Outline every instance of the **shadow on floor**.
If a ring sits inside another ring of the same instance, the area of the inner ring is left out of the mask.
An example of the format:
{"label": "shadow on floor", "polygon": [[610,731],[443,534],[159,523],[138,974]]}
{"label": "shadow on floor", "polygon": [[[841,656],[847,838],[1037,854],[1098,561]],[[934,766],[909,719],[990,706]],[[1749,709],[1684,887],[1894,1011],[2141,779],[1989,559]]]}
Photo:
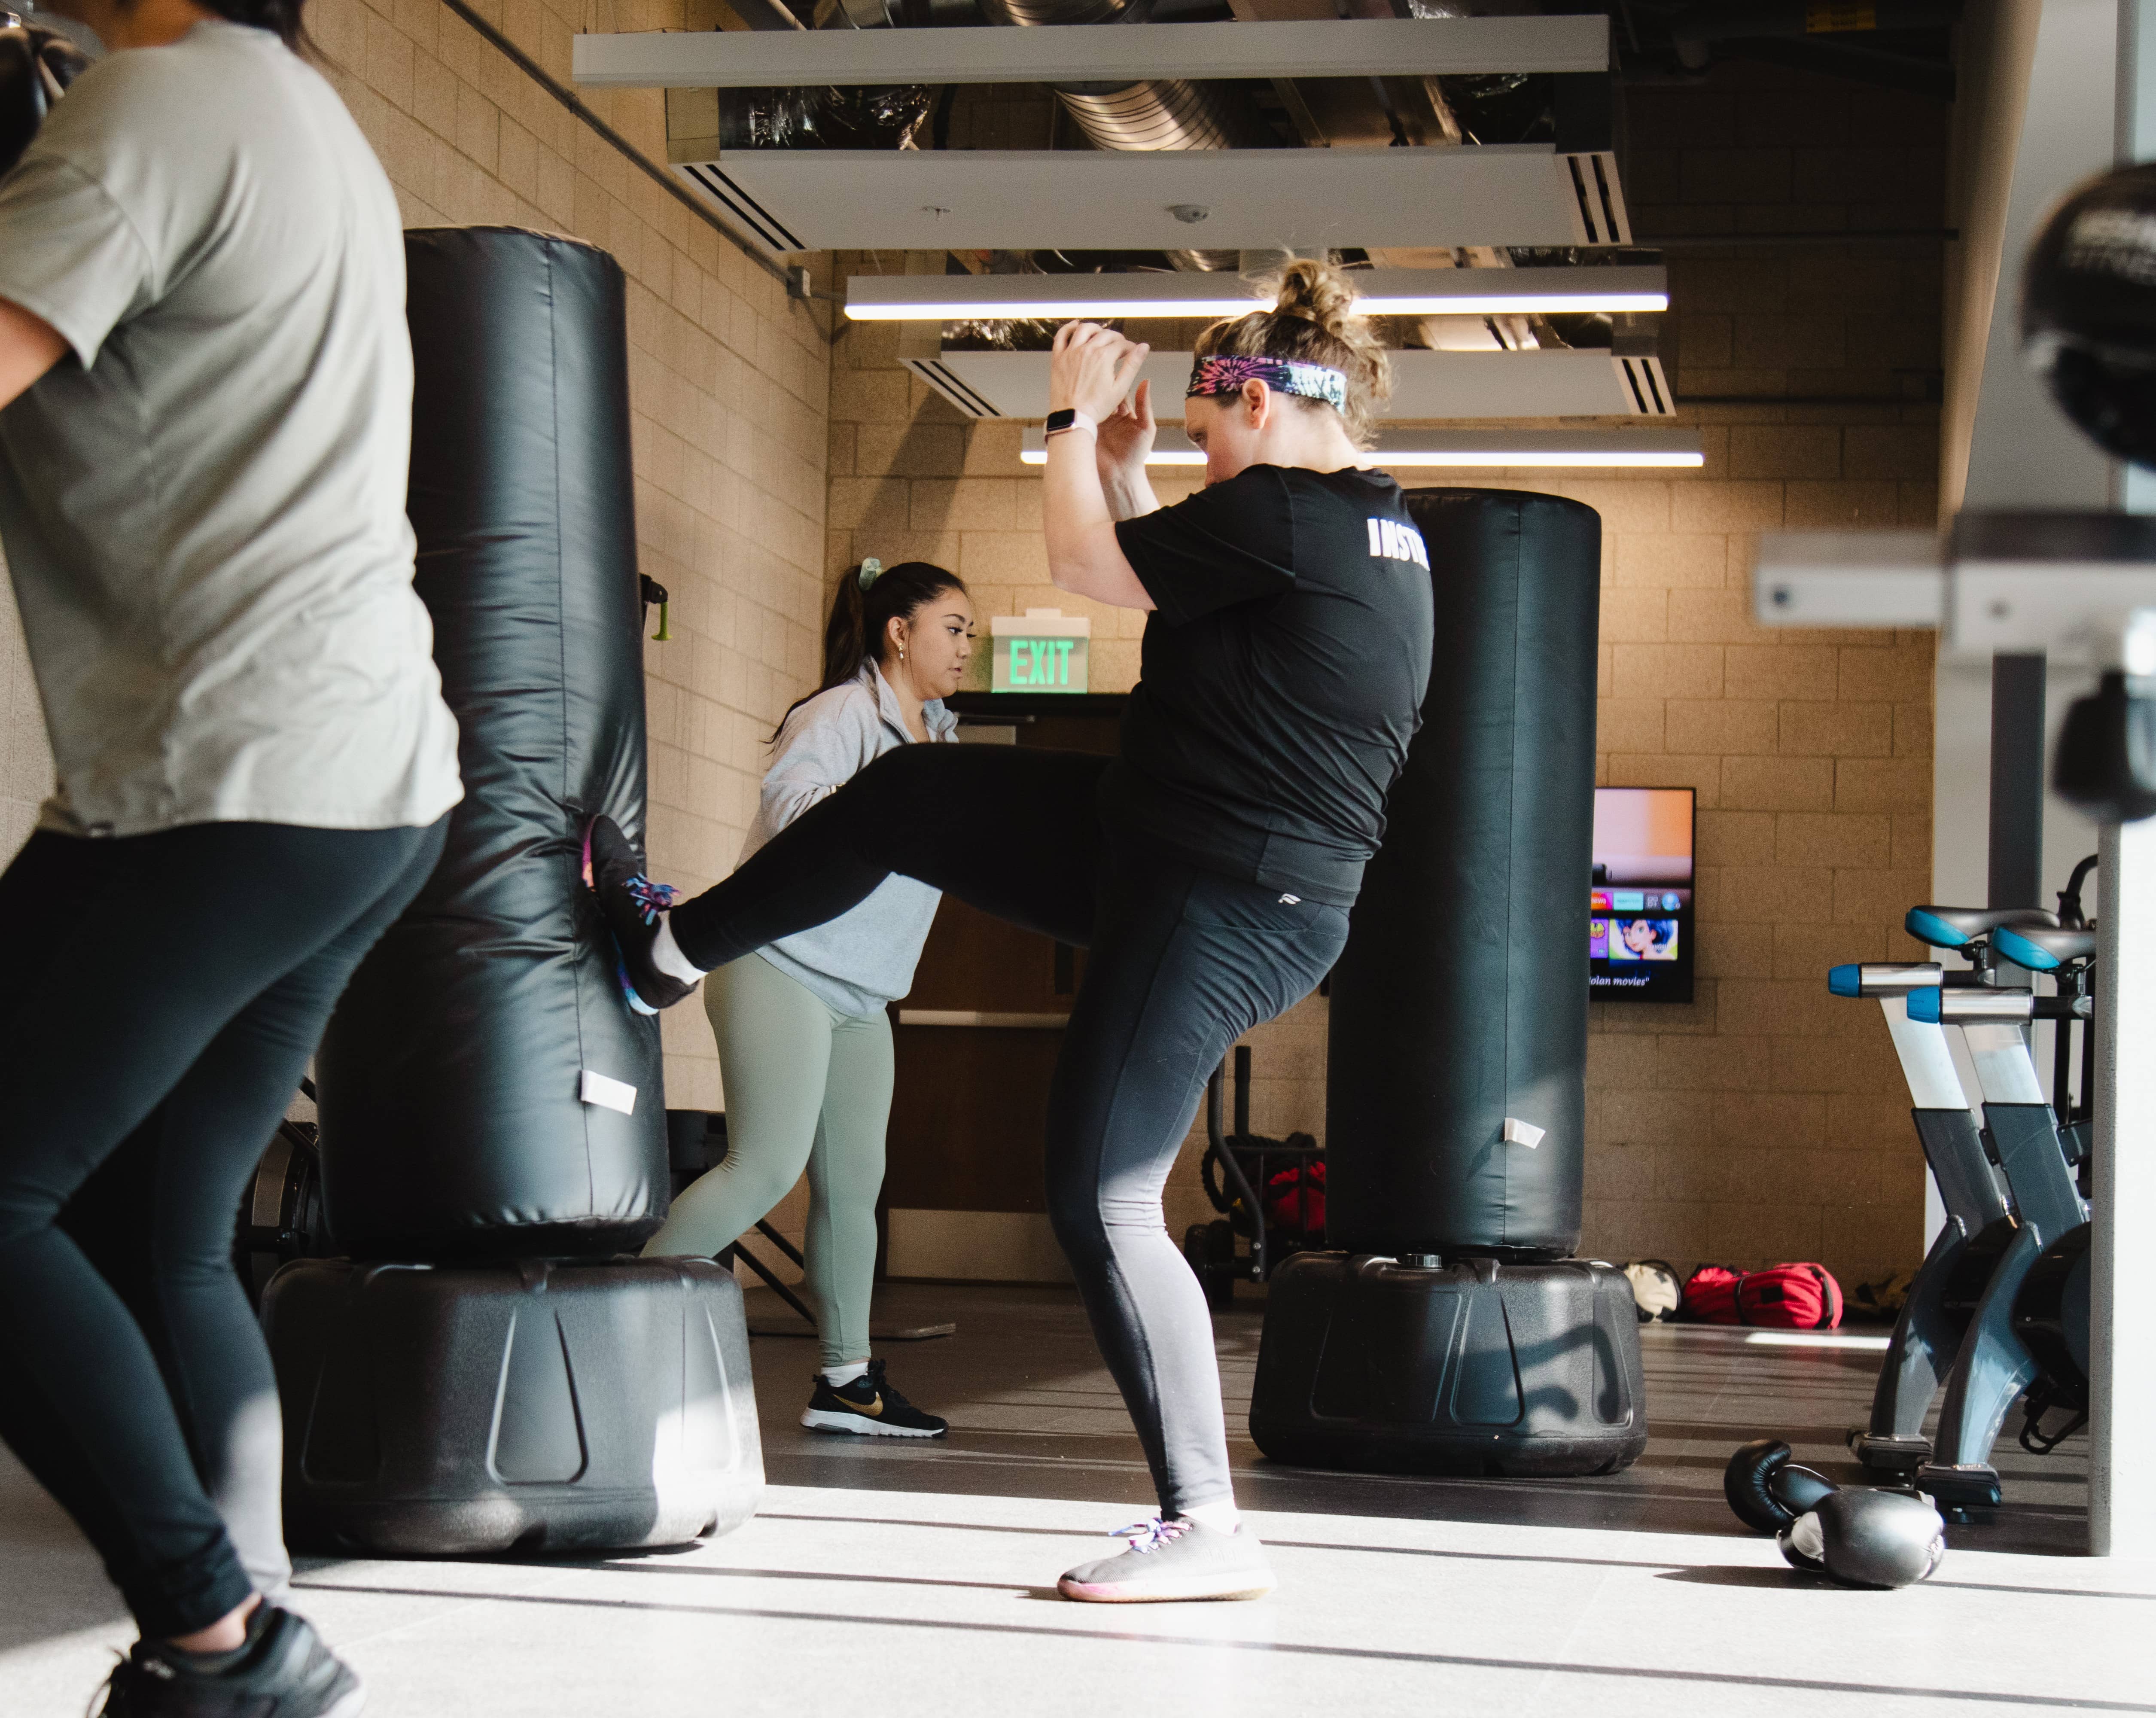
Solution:
{"label": "shadow on floor", "polygon": [[[1262,1323],[1262,1298],[1248,1295],[1214,1321],[1240,1501],[1258,1510],[1744,1536],[1721,1494],[1723,1464],[1737,1445],[1760,1435],[1785,1438],[1802,1461],[1844,1484],[1866,1484],[1867,1474],[1847,1456],[1845,1431],[1864,1422],[1880,1357],[1875,1350],[1753,1344],[1744,1331],[1656,1325],[1641,1331],[1651,1440],[1639,1463],[1618,1474],[1572,1480],[1435,1477],[1325,1472],[1272,1463],[1248,1439],[1247,1415]],[[806,1433],[797,1423],[817,1357],[809,1341],[761,1336],[752,1345],[767,1471],[776,1483],[1101,1500],[1147,1511],[1154,1498],[1139,1446],[1070,1289],[889,1283],[879,1289],[878,1316],[894,1323],[956,1321],[953,1337],[879,1346],[895,1384],[916,1402],[952,1421],[951,1438],[937,1443],[842,1438]],[[2009,1503],[1989,1521],[1952,1529],[1949,1543],[1994,1551],[2079,1554],[2085,1536],[2085,1439],[2076,1436],[2047,1459],[2023,1454],[2008,1433],[1995,1454]],[[767,1329],[788,1320],[767,1290],[752,1292],[752,1321]]]}

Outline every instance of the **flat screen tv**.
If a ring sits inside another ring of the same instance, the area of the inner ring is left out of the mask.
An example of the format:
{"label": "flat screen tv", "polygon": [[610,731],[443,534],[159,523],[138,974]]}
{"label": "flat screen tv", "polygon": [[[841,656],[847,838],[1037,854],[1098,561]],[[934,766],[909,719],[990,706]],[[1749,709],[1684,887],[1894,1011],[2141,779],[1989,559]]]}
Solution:
{"label": "flat screen tv", "polygon": [[1602,787],[1595,790],[1590,907],[1590,992],[1597,999],[1690,1003],[1694,992],[1694,791],[1689,788]]}

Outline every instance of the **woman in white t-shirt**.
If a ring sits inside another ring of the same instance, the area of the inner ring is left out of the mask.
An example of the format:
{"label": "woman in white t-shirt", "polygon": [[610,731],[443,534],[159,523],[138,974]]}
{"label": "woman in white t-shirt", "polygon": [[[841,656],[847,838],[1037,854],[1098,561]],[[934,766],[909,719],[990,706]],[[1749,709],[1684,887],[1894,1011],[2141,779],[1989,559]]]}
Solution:
{"label": "woman in white t-shirt", "polygon": [[[0,879],[8,980],[0,1014],[0,1434],[95,1544],[143,1636],[112,1674],[108,1712],[346,1718],[363,1700],[358,1682],[281,1597],[280,1415],[267,1347],[231,1268],[234,1212],[352,971],[431,872],[461,786],[405,519],[412,387],[400,218],[391,186],[334,91],[296,53],[301,0],[57,0],[113,50],[74,80],[0,185],[0,528],[58,775],[38,827]],[[58,1222],[63,1206],[124,1141],[148,1133],[151,1302],[140,1322]]]}

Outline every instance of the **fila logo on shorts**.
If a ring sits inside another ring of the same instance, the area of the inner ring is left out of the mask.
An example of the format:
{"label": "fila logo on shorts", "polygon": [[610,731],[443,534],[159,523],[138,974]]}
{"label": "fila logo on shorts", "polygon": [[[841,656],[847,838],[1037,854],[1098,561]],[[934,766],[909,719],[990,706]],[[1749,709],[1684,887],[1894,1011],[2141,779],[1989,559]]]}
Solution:
{"label": "fila logo on shorts", "polygon": [[1427,571],[1430,567],[1424,541],[1415,528],[1392,520],[1373,517],[1367,521],[1371,556],[1410,562]]}

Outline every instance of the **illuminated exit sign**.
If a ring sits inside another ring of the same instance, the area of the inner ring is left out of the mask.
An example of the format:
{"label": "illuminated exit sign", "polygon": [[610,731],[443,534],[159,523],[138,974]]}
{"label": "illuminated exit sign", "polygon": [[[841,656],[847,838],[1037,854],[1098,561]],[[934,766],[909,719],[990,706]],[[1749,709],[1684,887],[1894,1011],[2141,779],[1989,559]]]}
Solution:
{"label": "illuminated exit sign", "polygon": [[1065,615],[1058,608],[1029,608],[1023,617],[998,616],[992,618],[992,691],[1085,694],[1087,690],[1091,620],[1087,617]]}

